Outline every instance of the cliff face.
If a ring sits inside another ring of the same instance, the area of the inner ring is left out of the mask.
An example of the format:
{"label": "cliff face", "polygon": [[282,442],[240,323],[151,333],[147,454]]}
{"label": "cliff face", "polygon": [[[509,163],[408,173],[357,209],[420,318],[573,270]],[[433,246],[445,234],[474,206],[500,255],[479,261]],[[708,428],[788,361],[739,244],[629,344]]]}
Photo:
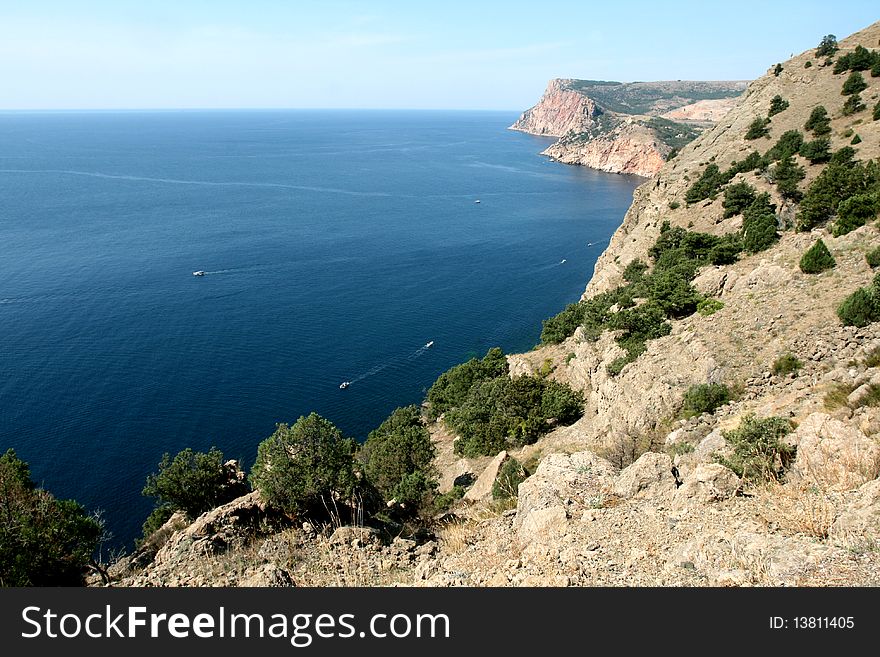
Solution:
{"label": "cliff face", "polygon": [[570,133],[543,151],[542,154],[566,164],[581,165],[607,172],[631,174],[646,177],[652,176],[662,167],[671,148],[659,141],[653,131],[640,124],[630,122],[618,125],[610,133],[591,139],[578,138],[575,133]]}
{"label": "cliff face", "polygon": [[596,125],[596,119],[602,114],[602,110],[588,97],[567,87],[569,80],[555,79],[550,81],[539,103],[524,112],[520,118],[509,128],[540,136],[549,136],[560,137],[571,131],[579,132],[591,129]]}
{"label": "cliff face", "polygon": [[[735,102],[735,98],[746,86],[740,82],[689,82],[623,83],[560,79],[550,81],[540,101],[525,113],[509,128],[541,136],[553,136],[561,138],[542,153],[564,163],[581,165],[605,171],[650,177],[660,169],[671,151],[683,144],[724,115]],[[697,100],[702,94],[719,97]]]}

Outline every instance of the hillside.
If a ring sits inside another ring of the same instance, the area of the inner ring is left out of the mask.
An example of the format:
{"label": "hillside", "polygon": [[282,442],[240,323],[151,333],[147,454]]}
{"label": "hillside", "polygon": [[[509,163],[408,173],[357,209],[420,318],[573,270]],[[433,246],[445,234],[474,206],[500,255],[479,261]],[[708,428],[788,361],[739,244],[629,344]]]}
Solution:
{"label": "hillside", "polygon": [[510,128],[536,135],[560,137],[558,141],[542,153],[562,162],[581,165],[616,173],[629,173],[648,177],[657,172],[671,152],[680,148],[714,123],[732,107],[735,99],[746,87],[746,82],[702,82],[682,81],[626,83],[567,79],[553,79],[538,104],[527,110]]}
{"label": "hillside", "polygon": [[[545,324],[544,344],[527,353],[506,357],[512,379],[533,374],[583,392],[584,416],[522,447],[503,435],[509,450],[468,459],[455,453],[456,437],[444,417],[430,424],[442,492],[467,481],[467,494],[434,526],[434,533],[388,541],[370,528],[281,524],[255,492],[188,522],[174,517],[146,548],[112,570],[119,583],[129,585],[306,585],[795,586],[876,585],[880,580],[880,291],[873,281],[880,265],[880,170],[874,161],[880,152],[880,26],[879,22],[841,41],[837,52],[818,58],[813,47],[756,79],[719,123],[688,144],[635,193],[633,204],[598,263],[581,300]],[[493,500],[492,487],[509,456],[520,461],[526,477],[511,500]],[[574,117],[585,123],[597,112],[593,100],[528,118],[550,131]],[[827,121],[815,119],[819,106],[826,109]]]}

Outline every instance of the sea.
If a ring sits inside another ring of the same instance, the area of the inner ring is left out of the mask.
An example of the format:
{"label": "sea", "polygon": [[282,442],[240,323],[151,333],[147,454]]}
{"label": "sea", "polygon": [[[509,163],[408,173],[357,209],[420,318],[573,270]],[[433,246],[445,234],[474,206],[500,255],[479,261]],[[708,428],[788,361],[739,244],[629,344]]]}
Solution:
{"label": "sea", "polygon": [[0,112],[0,450],[14,448],[40,486],[101,513],[116,545],[130,548],[153,504],[140,491],[165,452],[216,447],[250,468],[258,445],[276,426],[315,411],[361,442],[395,407],[420,403],[438,374],[497,345],[507,352],[527,351],[539,341],[541,321],[579,298],[608,239],[619,225],[641,179],[555,163],[538,154],[551,141],[505,129],[518,117],[514,112],[243,110],[239,111]]}

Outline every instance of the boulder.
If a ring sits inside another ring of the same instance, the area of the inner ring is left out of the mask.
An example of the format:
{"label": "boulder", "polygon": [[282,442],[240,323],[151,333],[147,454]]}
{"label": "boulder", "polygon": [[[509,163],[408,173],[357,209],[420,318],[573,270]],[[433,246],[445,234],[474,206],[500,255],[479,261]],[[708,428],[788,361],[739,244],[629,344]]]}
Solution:
{"label": "boulder", "polygon": [[724,436],[721,429],[717,428],[711,432],[698,444],[693,453],[694,459],[698,462],[714,462],[714,455],[717,453],[723,453],[730,448]]}
{"label": "boulder", "polygon": [[477,479],[464,495],[464,499],[475,502],[485,500],[491,497],[493,485],[497,476],[505,462],[510,458],[506,451],[502,450],[499,454],[494,457]]}
{"label": "boulder", "polygon": [[830,535],[833,540],[847,545],[862,544],[876,545],[880,544],[880,480],[876,479],[865,484],[859,489],[857,497],[846,508],[831,526]]}
{"label": "boulder", "polygon": [[683,484],[675,493],[675,500],[680,503],[690,499],[703,503],[711,503],[727,499],[736,495],[741,486],[740,478],[732,471],[719,463],[700,463],[686,479]]}
{"label": "boulder", "polygon": [[673,464],[670,457],[666,454],[651,452],[647,452],[632,464],[623,470],[615,482],[612,490],[615,495],[624,498],[658,498],[669,494],[676,490],[676,480],[672,473]]}
{"label": "boulder", "polygon": [[588,451],[571,454],[558,453],[549,455],[542,460],[535,473],[520,485],[517,501],[517,513],[514,524],[521,540],[527,543],[544,534],[549,527],[566,523],[568,517],[581,514],[582,510],[600,505],[610,491],[617,471],[609,462]]}
{"label": "boulder", "polygon": [[693,280],[692,284],[697,291],[706,296],[720,296],[724,288],[727,277],[727,270],[719,267],[705,269]]}
{"label": "boulder", "polygon": [[847,490],[856,488],[876,477],[880,468],[880,444],[866,436],[858,429],[824,413],[813,413],[804,420],[790,437],[791,443],[797,445],[797,454],[789,476],[790,480],[808,482],[829,490]]}
{"label": "boulder", "polygon": [[353,547],[360,547],[371,544],[381,543],[381,536],[378,530],[369,527],[347,526],[343,526],[337,528],[329,538],[330,545],[349,545]]}
{"label": "boulder", "polygon": [[293,587],[295,585],[289,573],[285,570],[280,568],[274,564],[265,564],[262,566],[247,574],[238,582],[238,586],[243,587]]}

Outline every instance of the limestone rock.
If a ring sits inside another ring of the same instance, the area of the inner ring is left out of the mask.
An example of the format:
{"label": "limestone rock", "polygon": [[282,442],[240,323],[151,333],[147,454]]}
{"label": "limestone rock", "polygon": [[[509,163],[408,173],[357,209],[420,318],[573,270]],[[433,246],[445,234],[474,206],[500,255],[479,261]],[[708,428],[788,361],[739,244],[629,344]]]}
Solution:
{"label": "limestone rock", "polygon": [[337,528],[329,538],[330,545],[350,545],[354,547],[358,547],[381,542],[381,537],[377,529],[367,527],[343,526]]}
{"label": "limestone rock", "polygon": [[724,268],[718,267],[711,267],[704,270],[693,280],[692,284],[697,291],[706,296],[720,296],[724,288],[728,273]]}
{"label": "limestone rock", "polygon": [[496,455],[465,494],[464,499],[475,502],[484,500],[491,497],[493,485],[504,463],[509,459],[509,454],[503,450],[497,455]]}
{"label": "limestone rock", "polygon": [[833,523],[830,532],[831,537],[837,542],[841,542],[848,545],[880,545],[880,480],[876,479],[865,484],[859,489],[857,498],[849,505]]}
{"label": "limestone rock", "polygon": [[623,498],[650,498],[661,497],[672,493],[676,488],[676,483],[672,471],[672,460],[667,454],[648,452],[622,471],[613,486],[613,494]]}
{"label": "limestone rock", "polygon": [[265,564],[249,574],[245,575],[237,584],[242,587],[269,587],[278,588],[295,586],[294,582],[287,571],[273,564]]}
{"label": "limestone rock", "polygon": [[717,427],[705,437],[696,447],[693,454],[696,461],[701,462],[714,462],[714,454],[724,454],[729,447],[721,429]]}
{"label": "limestone rock", "polygon": [[679,503],[692,499],[701,503],[710,503],[727,499],[736,495],[740,488],[741,484],[739,477],[727,467],[717,463],[700,463],[686,479],[683,484],[675,493],[675,500]]}
{"label": "limestone rock", "polygon": [[813,413],[802,422],[791,437],[791,442],[797,446],[797,454],[789,478],[794,481],[803,480],[831,490],[846,490],[855,488],[876,477],[880,468],[880,445],[867,437],[858,429],[824,413]]}

